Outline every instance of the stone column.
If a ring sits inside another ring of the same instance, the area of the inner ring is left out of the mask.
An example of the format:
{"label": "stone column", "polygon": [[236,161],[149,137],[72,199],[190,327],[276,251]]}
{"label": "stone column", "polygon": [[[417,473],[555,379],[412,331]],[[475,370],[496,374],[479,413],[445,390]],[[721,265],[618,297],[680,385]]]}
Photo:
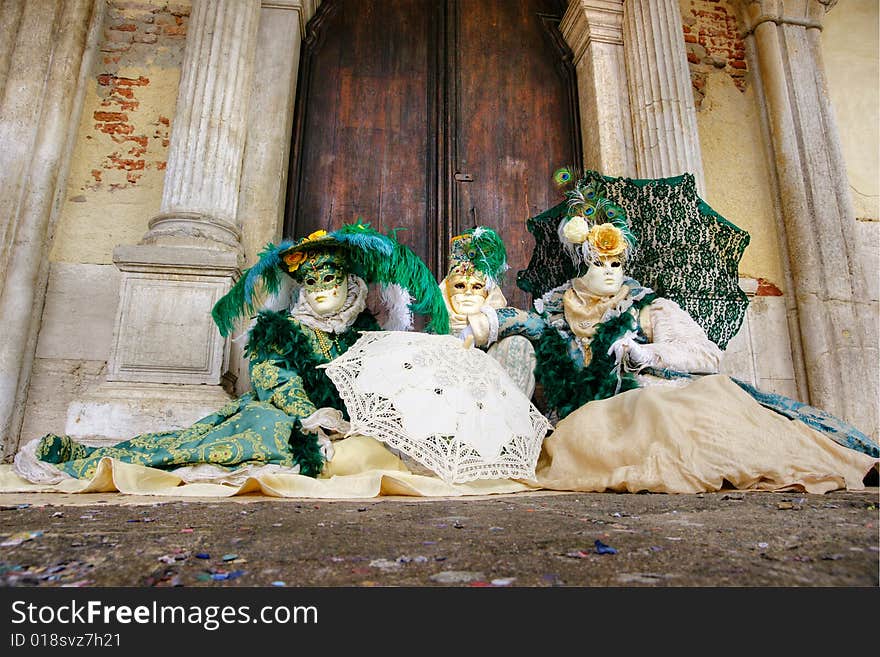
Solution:
{"label": "stone column", "polygon": [[81,437],[116,439],[138,433],[186,426],[229,400],[235,377],[230,375],[230,341],[219,334],[210,316],[211,308],[236,280],[243,262],[240,225],[237,212],[260,9],[260,0],[194,0],[189,22],[160,213],[149,221],[149,230],[138,245],[116,247],[112,259],[122,273],[120,297],[106,383],[69,407],[66,432]]}
{"label": "stone column", "polygon": [[633,150],[632,130],[624,54],[622,25],[624,0],[576,0],[569,5],[560,25],[560,29],[573,53],[577,74],[580,109],[584,167],[613,176],[635,176],[636,172]]}
{"label": "stone column", "polygon": [[676,176],[686,172],[694,174],[700,195],[706,194],[692,89],[684,44],[679,0],[624,0],[623,38],[633,129],[637,177],[652,178]]}
{"label": "stone column", "polygon": [[60,0],[56,2],[27,2],[23,0],[8,0],[0,4],[0,182],[0,356],[0,440],[4,457],[12,454],[17,446],[48,276],[48,255],[57,196],[63,192],[71,147],[82,105],[83,77],[90,67],[90,55],[103,14],[104,2],[93,0]]}
{"label": "stone column", "polygon": [[773,169],[779,189],[783,233],[787,244],[810,403],[847,419],[868,434],[878,436],[878,376],[877,307],[869,299],[856,243],[856,224],[836,124],[828,97],[820,46],[821,20],[833,2],[814,0],[742,0],[748,52],[756,63],[757,87],[770,142]]}

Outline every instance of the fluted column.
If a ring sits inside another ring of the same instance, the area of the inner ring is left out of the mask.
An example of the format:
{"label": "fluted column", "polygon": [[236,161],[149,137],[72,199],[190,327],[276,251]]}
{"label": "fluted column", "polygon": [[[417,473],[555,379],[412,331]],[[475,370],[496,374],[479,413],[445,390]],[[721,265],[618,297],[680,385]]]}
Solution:
{"label": "fluted column", "polygon": [[260,0],[194,0],[190,21],[168,157],[160,214],[151,220],[142,244],[181,245],[240,250],[241,234],[236,215],[247,124],[247,115],[260,7]]}
{"label": "fluted column", "polygon": [[695,176],[698,189],[702,195],[705,189],[702,162],[692,90],[683,37],[682,22],[678,0],[624,0],[623,39],[633,127],[636,168],[639,177],[652,178],[676,176],[688,172]]}
{"label": "fluted column", "polygon": [[826,11],[836,3],[828,0],[743,0],[742,5],[746,27],[746,46],[757,65],[758,91],[765,123],[769,134],[773,168],[779,191],[784,236],[786,240],[810,403],[843,417],[876,437],[878,433],[878,377],[877,308],[865,292],[865,279],[856,247],[856,223],[836,123],[827,90],[820,44],[821,22]]}
{"label": "fluted column", "polygon": [[612,176],[635,176],[635,166],[633,155],[632,131],[623,44],[623,0],[576,0],[569,5],[560,25],[560,30],[573,52],[578,82],[584,166]]}
{"label": "fluted column", "polygon": [[17,445],[28,384],[30,379],[48,275],[48,254],[57,195],[64,187],[67,164],[82,103],[83,76],[90,65],[88,55],[102,17],[104,3],[93,0],[60,0],[51,3],[9,0],[0,4],[0,337],[0,446],[4,455],[12,454]]}

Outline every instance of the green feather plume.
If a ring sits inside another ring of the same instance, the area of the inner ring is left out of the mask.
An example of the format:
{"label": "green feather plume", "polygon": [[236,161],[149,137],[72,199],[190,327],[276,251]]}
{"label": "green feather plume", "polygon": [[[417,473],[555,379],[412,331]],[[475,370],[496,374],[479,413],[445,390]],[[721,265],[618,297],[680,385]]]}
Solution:
{"label": "green feather plume", "polygon": [[475,268],[497,284],[501,284],[503,273],[508,269],[506,248],[503,241],[496,231],[485,227],[477,227],[468,230],[463,233],[471,235],[471,240],[468,249],[468,256]]}

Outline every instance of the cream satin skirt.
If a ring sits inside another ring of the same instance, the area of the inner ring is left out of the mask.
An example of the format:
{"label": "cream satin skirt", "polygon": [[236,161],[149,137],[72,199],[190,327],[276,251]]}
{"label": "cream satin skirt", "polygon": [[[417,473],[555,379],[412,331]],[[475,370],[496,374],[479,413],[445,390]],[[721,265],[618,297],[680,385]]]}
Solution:
{"label": "cream satin skirt", "polygon": [[723,488],[775,490],[789,487],[818,494],[841,488],[863,489],[862,478],[878,463],[877,459],[841,446],[819,432],[762,407],[725,375],[714,375],[698,379],[683,387],[654,386],[629,391],[608,399],[590,403],[567,416],[545,440],[536,474],[538,486],[556,490],[689,493],[715,491]]}

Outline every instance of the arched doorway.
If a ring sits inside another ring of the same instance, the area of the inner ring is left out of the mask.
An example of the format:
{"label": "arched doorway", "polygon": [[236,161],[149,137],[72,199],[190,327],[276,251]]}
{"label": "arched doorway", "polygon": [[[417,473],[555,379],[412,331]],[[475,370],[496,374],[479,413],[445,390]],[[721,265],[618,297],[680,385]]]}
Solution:
{"label": "arched doorway", "polygon": [[300,236],[320,228],[333,228],[360,217],[382,231],[403,227],[398,237],[423,257],[439,277],[446,272],[446,246],[450,237],[475,224],[489,225],[503,234],[512,268],[503,288],[511,303],[525,308],[530,300],[515,286],[515,272],[527,265],[533,245],[524,220],[558,202],[559,196],[551,182],[552,171],[564,164],[580,165],[580,142],[575,75],[569,51],[557,29],[567,3],[557,0],[325,0],[309,24],[301,58],[285,221],[285,236]]}

